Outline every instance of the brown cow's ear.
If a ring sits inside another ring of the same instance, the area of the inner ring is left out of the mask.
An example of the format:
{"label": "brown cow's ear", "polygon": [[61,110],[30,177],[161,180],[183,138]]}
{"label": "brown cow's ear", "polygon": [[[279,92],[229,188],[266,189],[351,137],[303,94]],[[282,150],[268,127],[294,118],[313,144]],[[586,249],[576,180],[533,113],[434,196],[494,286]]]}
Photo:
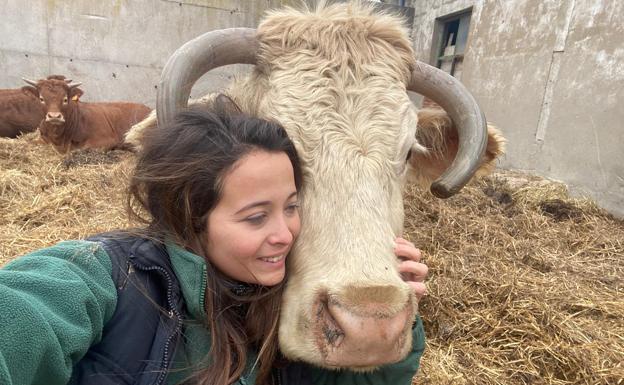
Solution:
{"label": "brown cow's ear", "polygon": [[76,101],[82,96],[84,92],[80,89],[78,88],[71,88],[69,91],[69,95],[71,100]]}
{"label": "brown cow's ear", "polygon": [[30,86],[24,86],[21,88],[23,92],[29,95],[31,94],[38,98],[39,97],[39,93],[36,87]]}
{"label": "brown cow's ear", "polygon": [[[445,111],[441,109],[424,109],[418,111],[418,126],[416,134],[417,143],[412,149],[411,155],[408,161],[411,167],[408,176],[409,180],[427,187],[447,169],[454,159],[457,153],[459,141],[457,131],[452,121]],[[496,158],[504,154],[506,141],[499,130],[493,126],[488,124],[488,139],[485,153],[481,159],[480,166],[476,173],[477,176],[484,175],[492,171],[495,165]]]}
{"label": "brown cow's ear", "polygon": [[222,114],[234,115],[243,113],[241,109],[238,105],[231,97],[224,94],[220,94],[216,97],[214,106],[216,111]]}

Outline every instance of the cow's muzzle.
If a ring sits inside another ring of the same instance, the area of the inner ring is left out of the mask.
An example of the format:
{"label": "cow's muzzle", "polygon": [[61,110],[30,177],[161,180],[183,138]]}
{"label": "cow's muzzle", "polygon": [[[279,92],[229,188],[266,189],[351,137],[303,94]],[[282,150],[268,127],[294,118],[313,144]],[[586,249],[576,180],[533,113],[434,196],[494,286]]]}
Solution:
{"label": "cow's muzzle", "polygon": [[[377,301],[375,298],[358,303],[344,302],[334,296],[328,295],[320,295],[315,306],[316,313],[315,332],[316,341],[326,366],[340,368],[348,367],[365,369],[400,361],[409,352],[411,337],[411,327],[415,314],[413,300],[410,296],[400,304],[395,303],[391,305],[384,301]],[[389,286],[372,288],[377,292],[385,292],[390,297],[400,297],[393,291],[399,291],[397,287]],[[370,287],[365,288],[354,288],[350,291],[356,290],[371,291]],[[362,296],[354,295],[364,299],[368,293],[364,292]]]}
{"label": "cow's muzzle", "polygon": [[62,113],[60,112],[48,112],[46,115],[46,122],[52,124],[61,124],[65,123],[65,121]]}

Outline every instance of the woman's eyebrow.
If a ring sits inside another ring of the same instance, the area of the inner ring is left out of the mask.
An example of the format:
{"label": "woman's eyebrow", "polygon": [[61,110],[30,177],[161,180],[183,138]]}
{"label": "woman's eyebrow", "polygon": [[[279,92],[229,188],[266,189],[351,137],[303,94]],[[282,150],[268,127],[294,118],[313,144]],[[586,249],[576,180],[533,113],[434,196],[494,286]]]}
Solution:
{"label": "woman's eyebrow", "polygon": [[[261,201],[257,202],[253,202],[245,206],[236,212],[235,214],[238,214],[249,209],[260,206],[267,206],[271,204],[271,202],[269,201]],[[299,192],[295,191],[289,195],[287,199],[289,200],[298,194],[298,193]]]}
{"label": "woman's eyebrow", "polygon": [[253,202],[245,206],[236,212],[235,214],[238,214],[249,209],[260,206],[266,206],[271,204],[271,202],[269,201],[261,201],[257,202]]}

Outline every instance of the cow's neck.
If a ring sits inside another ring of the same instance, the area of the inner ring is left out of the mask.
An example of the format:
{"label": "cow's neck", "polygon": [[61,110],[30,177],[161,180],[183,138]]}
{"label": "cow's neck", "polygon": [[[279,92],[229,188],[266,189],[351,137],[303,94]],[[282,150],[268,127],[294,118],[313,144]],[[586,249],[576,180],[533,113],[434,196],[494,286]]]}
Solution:
{"label": "cow's neck", "polygon": [[80,102],[70,102],[68,105],[67,112],[65,118],[65,138],[66,144],[70,144],[72,140],[77,140],[76,136],[79,130],[81,113],[80,110]]}

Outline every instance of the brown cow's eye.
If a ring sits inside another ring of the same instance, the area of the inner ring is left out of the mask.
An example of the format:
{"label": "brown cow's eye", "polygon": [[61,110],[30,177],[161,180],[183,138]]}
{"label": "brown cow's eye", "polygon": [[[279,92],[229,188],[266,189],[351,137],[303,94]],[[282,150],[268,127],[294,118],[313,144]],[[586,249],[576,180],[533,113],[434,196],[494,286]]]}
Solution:
{"label": "brown cow's eye", "polygon": [[40,102],[43,103],[45,102],[43,97],[39,97]]}
{"label": "brown cow's eye", "polygon": [[68,99],[66,96],[63,100],[63,103],[66,104],[68,103]]}

